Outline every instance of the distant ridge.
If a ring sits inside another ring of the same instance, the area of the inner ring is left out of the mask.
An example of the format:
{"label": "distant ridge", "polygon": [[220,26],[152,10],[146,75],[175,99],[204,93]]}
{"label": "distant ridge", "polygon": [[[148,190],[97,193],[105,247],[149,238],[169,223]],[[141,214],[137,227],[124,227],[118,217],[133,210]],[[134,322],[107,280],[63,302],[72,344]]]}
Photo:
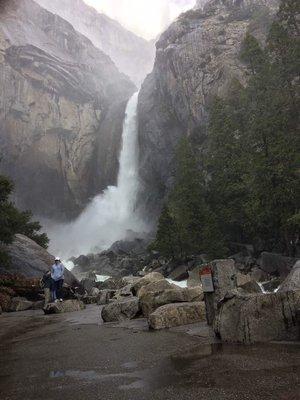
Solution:
{"label": "distant ridge", "polygon": [[92,7],[88,6],[83,0],[35,0],[38,4],[49,11],[57,14],[72,24],[74,28],[92,41],[94,45],[109,55],[119,70],[129,76],[134,83],[138,86],[142,83],[147,74],[151,72],[153,65],[155,53],[155,47],[153,41],[148,41],[138,36],[124,28],[121,24],[105,15],[98,12]]}

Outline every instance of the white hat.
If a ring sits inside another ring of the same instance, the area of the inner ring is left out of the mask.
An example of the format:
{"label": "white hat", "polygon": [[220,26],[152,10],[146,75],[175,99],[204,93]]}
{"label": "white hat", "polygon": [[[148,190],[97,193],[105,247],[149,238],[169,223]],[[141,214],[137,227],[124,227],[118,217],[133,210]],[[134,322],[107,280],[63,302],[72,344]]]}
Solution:
{"label": "white hat", "polygon": [[56,256],[55,261],[60,261],[60,259],[61,258],[57,257]]}

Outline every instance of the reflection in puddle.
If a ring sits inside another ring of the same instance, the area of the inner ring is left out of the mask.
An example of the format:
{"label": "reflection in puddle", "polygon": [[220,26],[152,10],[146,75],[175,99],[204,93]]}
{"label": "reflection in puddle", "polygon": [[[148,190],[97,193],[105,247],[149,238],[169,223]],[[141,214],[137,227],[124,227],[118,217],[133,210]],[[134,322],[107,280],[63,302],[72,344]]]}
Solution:
{"label": "reflection in puddle", "polygon": [[93,370],[89,371],[71,370],[67,370],[65,371],[51,371],[49,375],[50,378],[63,378],[67,377],[84,380],[105,380],[120,377],[130,377],[130,373],[108,374],[102,374],[97,372]]}
{"label": "reflection in puddle", "polygon": [[134,369],[138,367],[138,363],[134,361],[132,362],[127,362],[121,365],[121,367],[125,368],[126,369]]}
{"label": "reflection in puddle", "polygon": [[[54,379],[71,378],[76,380],[108,382],[113,381],[118,390],[137,390],[151,392],[164,387],[190,387],[194,384],[201,388],[235,388],[237,383],[236,378],[248,380],[249,374],[253,374],[253,379],[258,379],[261,375],[261,371],[269,370],[274,371],[290,366],[290,361],[278,360],[278,353],[280,349],[285,355],[300,351],[298,346],[278,346],[270,344],[250,346],[219,344],[201,345],[184,348],[179,352],[144,370],[136,361],[129,361],[120,365],[121,373],[104,374],[100,371],[95,370],[85,371],[76,370],[52,371],[49,377]],[[220,374],[221,365],[224,373]],[[266,364],[266,359],[270,360]]]}
{"label": "reflection in puddle", "polygon": [[138,369],[138,363],[134,361],[127,362],[121,365],[122,368],[126,370],[133,370],[132,372],[128,372],[111,374],[104,374],[95,370],[85,371],[77,370],[55,371],[51,371],[49,376],[53,379],[67,378],[71,378],[79,380],[92,381],[104,381],[116,379],[123,379],[131,381],[131,383],[123,383],[119,385],[119,389],[124,390],[136,390],[147,389],[151,390],[174,384],[174,381],[180,382],[179,381],[186,378],[185,370],[187,366],[195,361],[204,357],[208,357],[222,350],[222,345],[216,344],[211,345],[204,345],[198,346],[178,354],[174,355],[152,368],[142,370]]}

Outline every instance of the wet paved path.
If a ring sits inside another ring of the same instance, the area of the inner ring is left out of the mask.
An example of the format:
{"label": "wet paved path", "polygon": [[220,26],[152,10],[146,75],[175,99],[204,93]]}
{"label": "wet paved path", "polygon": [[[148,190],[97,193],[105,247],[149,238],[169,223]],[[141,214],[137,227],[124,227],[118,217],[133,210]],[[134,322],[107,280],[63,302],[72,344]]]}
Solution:
{"label": "wet paved path", "polygon": [[89,306],[87,310],[79,313],[44,317],[40,311],[0,315],[0,400],[101,400],[157,400],[201,399],[212,400],[226,399],[249,400],[300,400],[300,344],[274,344],[250,346],[211,344],[207,329],[202,325],[160,332],[147,332],[143,320],[133,322],[119,326],[100,324],[99,307]]}

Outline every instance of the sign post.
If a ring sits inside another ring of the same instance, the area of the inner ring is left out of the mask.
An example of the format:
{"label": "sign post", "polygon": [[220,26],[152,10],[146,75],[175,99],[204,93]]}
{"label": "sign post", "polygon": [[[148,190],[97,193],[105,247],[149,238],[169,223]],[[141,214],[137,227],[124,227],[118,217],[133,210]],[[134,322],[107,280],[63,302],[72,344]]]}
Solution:
{"label": "sign post", "polygon": [[215,316],[214,309],[214,298],[213,294],[215,290],[213,280],[213,273],[212,268],[210,265],[206,265],[200,272],[200,278],[202,285],[204,294],[204,298],[206,307],[206,315],[207,323],[210,327],[213,323],[214,317]]}
{"label": "sign post", "polygon": [[214,292],[214,288],[213,279],[212,270],[210,266],[206,266],[200,273],[200,277],[204,293],[212,293]]}
{"label": "sign post", "polygon": [[234,289],[235,285],[234,277],[236,273],[234,260],[216,260],[208,264],[203,266],[200,271],[200,277],[203,289],[206,311],[207,325],[212,326],[216,315],[218,311],[218,303],[224,296],[230,290]]}

